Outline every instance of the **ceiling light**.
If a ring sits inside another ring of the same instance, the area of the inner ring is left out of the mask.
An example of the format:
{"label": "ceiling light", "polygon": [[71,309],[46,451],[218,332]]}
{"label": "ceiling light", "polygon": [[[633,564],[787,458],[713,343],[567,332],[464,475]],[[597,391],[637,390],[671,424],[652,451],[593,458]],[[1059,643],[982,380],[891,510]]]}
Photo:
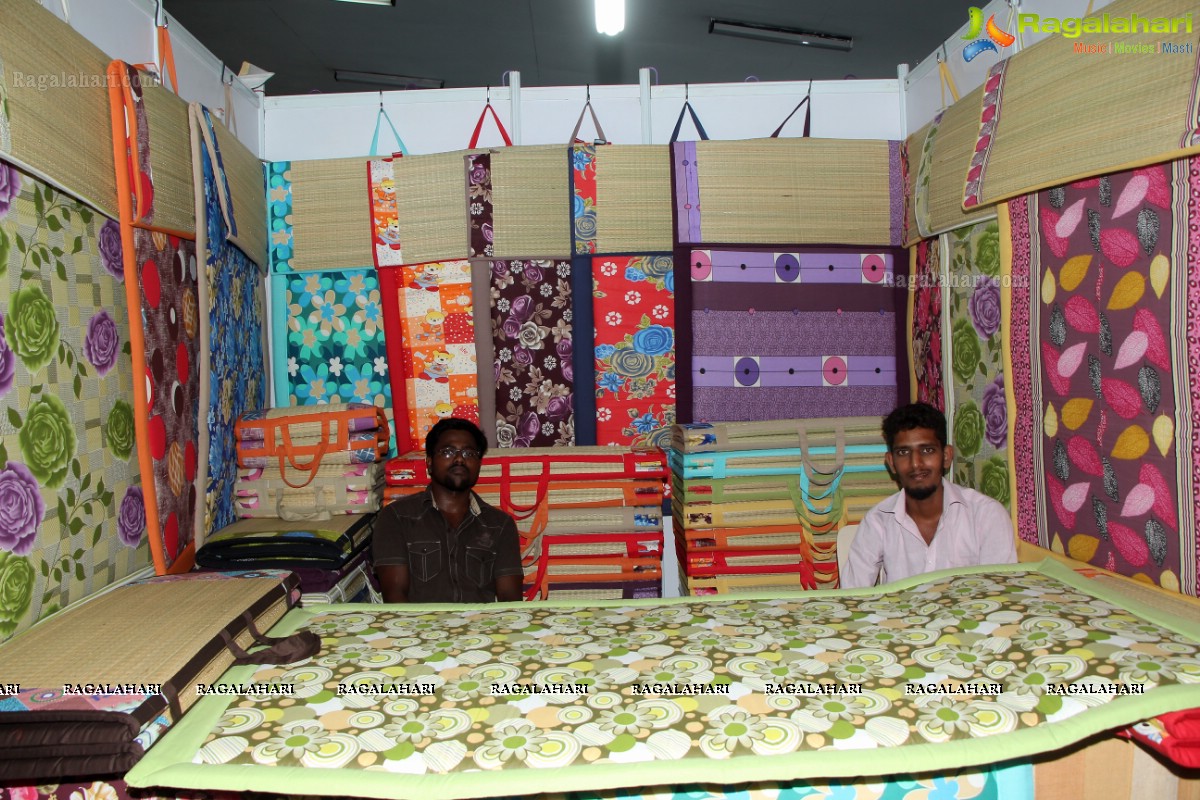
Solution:
{"label": "ceiling light", "polygon": [[595,0],[595,19],[597,32],[612,36],[618,34],[624,29],[625,21],[625,0]]}
{"label": "ceiling light", "polygon": [[340,70],[334,69],[334,75],[335,81],[373,84],[389,86],[401,89],[439,89],[444,87],[444,79],[427,78],[380,73]]}
{"label": "ceiling light", "polygon": [[761,40],[779,43],[849,51],[853,48],[853,37],[771,25],[711,18],[709,25],[709,33]]}
{"label": "ceiling light", "polygon": [[394,6],[396,0],[339,0],[342,2],[347,2],[372,5],[387,6]]}

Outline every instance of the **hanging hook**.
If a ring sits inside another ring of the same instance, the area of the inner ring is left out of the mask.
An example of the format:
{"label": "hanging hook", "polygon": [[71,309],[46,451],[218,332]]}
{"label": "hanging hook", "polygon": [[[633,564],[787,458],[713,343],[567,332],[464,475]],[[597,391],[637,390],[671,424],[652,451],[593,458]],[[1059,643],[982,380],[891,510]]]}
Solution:
{"label": "hanging hook", "polygon": [[488,85],[486,89],[485,103],[490,105],[490,85]]}
{"label": "hanging hook", "polygon": [[586,103],[590,103],[590,83],[586,85]]}
{"label": "hanging hook", "polygon": [[383,92],[381,89],[379,92],[379,107],[382,112],[384,107]]}
{"label": "hanging hook", "polygon": [[687,83],[685,83],[685,102],[688,102],[690,98],[690,85]]}

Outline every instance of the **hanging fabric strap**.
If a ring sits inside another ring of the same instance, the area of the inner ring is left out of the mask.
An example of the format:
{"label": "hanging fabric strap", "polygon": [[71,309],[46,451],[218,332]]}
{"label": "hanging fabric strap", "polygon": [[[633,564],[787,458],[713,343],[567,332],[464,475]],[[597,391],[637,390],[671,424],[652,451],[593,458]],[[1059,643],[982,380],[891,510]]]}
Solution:
{"label": "hanging fabric strap", "polygon": [[685,102],[673,130],[670,140],[671,143],[675,143],[678,139],[684,119],[685,113],[689,114],[696,130],[699,135],[701,140],[708,140],[709,138],[696,113],[690,103],[690,100],[685,100]]}
{"label": "hanging fabric strap", "polygon": [[226,68],[222,64],[222,80],[224,87],[224,122],[228,130],[236,135],[237,131],[236,119],[233,102],[233,88],[234,75],[231,73],[228,81],[225,81],[225,74]]}
{"label": "hanging fabric strap", "polygon": [[157,27],[158,44],[160,61],[159,66],[159,74],[164,86],[169,76],[175,94],[180,95],[179,86],[170,35],[164,14],[162,22]]}
{"label": "hanging fabric strap", "polygon": [[489,100],[485,106],[474,129],[468,145],[468,149],[473,149],[477,147],[486,116],[490,112],[497,128],[506,146],[512,146],[512,141],[507,132]]}
{"label": "hanging fabric strap", "polygon": [[593,123],[597,136],[598,141],[607,142],[607,138],[589,99],[586,101],[572,132],[568,144],[574,143],[578,136],[586,114],[590,112]]}
{"label": "hanging fabric strap", "polygon": [[944,110],[947,106],[946,97],[947,88],[951,96],[951,102],[957,102],[960,96],[946,60],[939,55],[938,60],[938,66],[941,88],[941,105]]}
{"label": "hanging fabric strap", "polygon": [[805,109],[802,133],[802,137],[807,138],[810,136],[811,108],[809,104],[812,88],[812,82],[810,81],[808,92],[770,136],[770,138],[778,138],[787,123],[802,107]]}
{"label": "hanging fabric strap", "polygon": [[394,136],[397,146],[397,151],[402,155],[408,155],[408,151],[404,142],[383,106],[381,101],[379,108],[369,155],[374,156],[379,155],[378,148],[382,123],[386,120],[389,127]]}

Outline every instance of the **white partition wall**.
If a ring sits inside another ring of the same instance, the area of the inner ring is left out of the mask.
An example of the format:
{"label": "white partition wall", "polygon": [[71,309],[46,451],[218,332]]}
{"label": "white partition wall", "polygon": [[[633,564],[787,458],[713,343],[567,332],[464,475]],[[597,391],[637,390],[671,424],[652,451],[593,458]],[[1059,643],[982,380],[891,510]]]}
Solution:
{"label": "white partition wall", "polygon": [[[367,156],[381,101],[412,154],[428,154],[465,148],[488,95],[504,123],[518,144],[567,144],[588,94],[609,141],[621,144],[668,143],[686,94],[711,139],[745,139],[767,137],[810,90],[808,81],[650,87],[648,94],[637,85],[429,90],[273,97],[265,100],[265,160],[276,161]],[[900,98],[897,80],[821,81],[812,84],[812,136],[825,138],[897,139],[900,135]],[[480,145],[490,146],[501,143],[489,118]],[[800,136],[801,114],[795,115],[781,135]],[[396,149],[385,124],[379,140],[382,153]],[[681,139],[697,139],[690,119],[685,122]],[[651,120],[649,137],[643,134],[642,114],[648,106]],[[591,120],[586,119],[580,137],[589,140],[594,136]]]}
{"label": "white partition wall", "polygon": [[[226,114],[226,84],[231,84],[230,95],[233,107],[234,133],[255,154],[262,153],[262,98],[232,78],[233,72],[225,68],[222,62],[172,18],[166,15],[180,85],[179,94],[187,102],[200,102],[223,118]],[[157,4],[152,0],[39,0],[41,5],[65,21],[109,56],[133,64],[153,64],[159,61],[155,17]]]}

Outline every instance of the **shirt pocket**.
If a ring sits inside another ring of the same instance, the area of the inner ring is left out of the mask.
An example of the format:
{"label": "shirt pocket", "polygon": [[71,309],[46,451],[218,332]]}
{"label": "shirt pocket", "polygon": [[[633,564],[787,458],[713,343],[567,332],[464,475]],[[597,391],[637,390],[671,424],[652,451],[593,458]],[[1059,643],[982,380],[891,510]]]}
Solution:
{"label": "shirt pocket", "polygon": [[465,551],[465,569],[467,578],[475,585],[481,588],[491,588],[493,584],[494,563],[496,557],[494,552],[489,548],[473,546],[468,546]]}
{"label": "shirt pocket", "polygon": [[442,548],[440,542],[424,541],[417,541],[407,543],[409,571],[416,580],[424,582],[432,580],[442,572]]}

